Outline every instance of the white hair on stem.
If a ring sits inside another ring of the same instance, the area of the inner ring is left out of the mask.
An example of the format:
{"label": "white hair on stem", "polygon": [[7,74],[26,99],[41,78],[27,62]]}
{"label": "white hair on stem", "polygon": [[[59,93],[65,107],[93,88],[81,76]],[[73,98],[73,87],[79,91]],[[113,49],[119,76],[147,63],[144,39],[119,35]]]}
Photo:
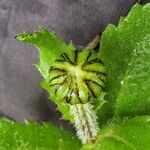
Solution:
{"label": "white hair on stem", "polygon": [[89,103],[85,103],[87,104],[81,104],[71,105],[70,110],[70,111],[73,115],[74,116],[75,126],[77,134],[78,138],[79,137],[83,144],[88,143],[90,143],[96,141],[97,135],[99,130],[97,122],[97,117],[94,111],[93,110],[93,106]]}

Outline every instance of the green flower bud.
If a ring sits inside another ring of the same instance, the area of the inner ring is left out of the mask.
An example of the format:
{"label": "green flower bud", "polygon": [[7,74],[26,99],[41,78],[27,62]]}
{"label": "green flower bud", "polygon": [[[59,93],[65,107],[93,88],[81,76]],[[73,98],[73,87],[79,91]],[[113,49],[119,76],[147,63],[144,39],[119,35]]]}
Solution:
{"label": "green flower bud", "polygon": [[64,101],[70,104],[84,104],[92,100],[100,95],[105,85],[106,68],[104,66],[103,62],[99,59],[98,54],[97,52],[89,50],[85,50],[83,51],[72,51],[74,52],[69,54],[65,53],[61,54],[59,59],[55,60],[51,67],[50,66],[49,74],[48,78],[44,81],[48,84],[48,89],[51,94],[52,98],[56,97],[58,99],[62,101]]}

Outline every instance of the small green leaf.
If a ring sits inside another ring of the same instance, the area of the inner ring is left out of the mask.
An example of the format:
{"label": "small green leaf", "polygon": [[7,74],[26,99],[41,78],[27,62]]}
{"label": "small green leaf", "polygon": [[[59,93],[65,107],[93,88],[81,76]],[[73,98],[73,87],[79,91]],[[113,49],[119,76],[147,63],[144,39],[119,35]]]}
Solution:
{"label": "small green leaf", "polygon": [[21,41],[29,43],[37,47],[39,51],[39,61],[41,61],[37,64],[36,65],[39,70],[45,79],[48,75],[49,68],[52,63],[60,54],[61,53],[65,52],[69,53],[69,51],[75,50],[75,48],[72,43],[68,44],[67,44],[60,39],[54,32],[50,32],[47,30],[43,28],[42,27],[39,31],[34,33],[24,32],[16,36],[16,40],[17,39]]}
{"label": "small green leaf", "polygon": [[82,150],[149,150],[150,146],[150,142],[149,144],[150,138],[150,116],[143,116],[141,117],[136,117],[131,119],[127,119],[121,120],[117,123],[111,123],[103,128],[100,132],[98,138],[97,143],[95,144],[88,144],[83,146]]}
{"label": "small green leaf", "polygon": [[100,57],[104,62],[108,71],[107,76],[107,87],[106,91],[107,93],[103,99],[109,103],[105,103],[98,113],[99,117],[99,120],[106,120],[114,115],[113,114],[121,116],[150,115],[150,4],[143,6],[137,4],[131,10],[127,17],[121,19],[118,27],[112,26],[114,25],[109,25],[104,32],[102,36],[101,43]]}
{"label": "small green leaf", "polygon": [[[39,56],[39,63],[35,65],[45,79],[48,77],[49,73],[50,66],[53,64],[54,60],[60,56],[60,54],[64,52],[68,54],[73,53],[71,52],[75,50],[75,48],[72,43],[68,44],[67,44],[58,37],[54,32],[50,32],[47,30],[43,28],[42,27],[39,31],[32,34],[33,33],[24,32],[16,36],[16,40],[17,39],[21,41],[29,43],[37,47],[38,48]],[[73,118],[71,114],[70,113],[70,106],[61,102],[58,102],[56,99],[55,103],[57,104],[58,108],[59,111],[62,112],[63,118],[72,122],[73,122]],[[48,86],[42,82],[41,81],[41,84],[43,87]]]}
{"label": "small green leaf", "polygon": [[28,122],[25,124],[20,124],[12,121],[2,120],[4,119],[0,120],[0,149],[3,150],[35,150],[33,149],[40,150],[71,150],[73,146],[73,149],[75,150],[79,150],[81,146],[81,144],[79,140],[74,136],[70,133],[61,129],[60,129],[49,123],[37,124],[39,123]]}

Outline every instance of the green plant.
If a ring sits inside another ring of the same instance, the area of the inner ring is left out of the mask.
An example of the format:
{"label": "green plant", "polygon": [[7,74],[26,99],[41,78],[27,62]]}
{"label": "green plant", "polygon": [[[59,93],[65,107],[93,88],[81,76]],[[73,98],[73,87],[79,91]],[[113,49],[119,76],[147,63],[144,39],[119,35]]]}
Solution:
{"label": "green plant", "polygon": [[[60,49],[61,52],[59,54],[54,46],[54,53],[48,53],[48,51],[52,49],[51,47],[51,43],[47,43],[42,40],[45,40],[42,36],[46,35],[45,39],[52,39],[52,41],[59,39],[54,33],[50,33],[45,29],[40,29],[40,31],[33,34],[27,33],[26,32],[18,36],[17,35],[17,39],[31,43],[35,45],[39,48],[40,54],[40,64],[36,65],[40,72],[44,67],[42,66],[47,65],[49,69],[44,71],[41,72],[44,78],[41,84],[43,88],[45,88],[49,93],[54,101],[57,105],[61,105],[62,114],[64,114],[64,109],[66,105],[68,108],[66,115],[70,114],[73,121],[77,130],[77,134],[83,143],[91,142],[96,140],[98,129],[95,112],[92,109],[92,105],[89,103],[100,96],[105,86],[106,69],[103,64],[103,63],[100,59],[99,53],[92,50],[86,50],[78,51],[72,46],[69,51],[65,51],[67,46],[69,50],[69,45],[65,45],[64,49]],[[43,57],[43,52],[48,55]],[[45,42],[48,46],[45,50]],[[45,57],[48,57],[44,65]],[[62,46],[64,44],[61,40]],[[55,59],[52,61],[53,56]]]}
{"label": "green plant", "polygon": [[[150,4],[146,4],[145,6],[135,5],[126,18],[121,18],[118,28],[110,24],[103,33],[100,43],[100,51],[96,52],[86,49],[77,53],[72,43],[68,44],[64,43],[55,33],[42,29],[38,32],[32,34],[25,32],[16,37],[18,40],[33,44],[38,47],[40,62],[35,65],[43,76],[45,80],[40,83],[51,95],[52,100],[56,103],[64,119],[68,120],[76,126],[78,135],[84,144],[82,149],[86,150],[90,149],[97,150],[101,149],[102,150],[149,150],[150,132],[150,68]],[[33,141],[32,134],[27,141],[31,142],[27,145],[32,145],[32,149],[37,144],[37,149],[54,149],[53,139],[59,142],[54,130],[58,130],[58,136],[60,134],[63,147],[59,147],[58,149],[81,149],[81,143],[76,138],[70,140],[71,135],[64,131],[49,125],[49,129],[42,129],[45,131],[49,130],[49,134],[44,132],[43,135],[47,137],[46,144],[38,144],[36,140],[43,139],[37,133]],[[18,126],[22,126],[30,134],[34,133],[35,129],[40,130],[45,127],[36,124],[30,131],[25,126],[14,123],[14,127],[11,122],[1,121],[0,131],[4,131],[8,126],[11,133],[13,128],[21,134],[22,132]],[[7,138],[6,137],[11,134],[2,132],[0,133],[3,137],[3,142],[0,142],[0,146],[5,146],[5,144],[15,145],[14,136]],[[24,144],[27,140],[25,134],[20,136]],[[74,143],[77,143],[76,147],[73,147]],[[90,59],[87,63],[87,58]]]}

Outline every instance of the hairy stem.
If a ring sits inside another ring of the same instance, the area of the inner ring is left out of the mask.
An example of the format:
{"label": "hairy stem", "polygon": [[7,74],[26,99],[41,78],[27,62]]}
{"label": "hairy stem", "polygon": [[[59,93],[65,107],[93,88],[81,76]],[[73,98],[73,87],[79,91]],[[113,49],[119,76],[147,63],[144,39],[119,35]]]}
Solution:
{"label": "hairy stem", "polygon": [[92,105],[89,103],[85,103],[87,104],[81,104],[71,105],[71,109],[70,110],[74,117],[76,131],[78,136],[81,140],[83,144],[86,143],[95,142],[97,137],[98,132],[99,130],[98,125],[96,119],[97,121],[97,117],[95,113],[92,108]]}

